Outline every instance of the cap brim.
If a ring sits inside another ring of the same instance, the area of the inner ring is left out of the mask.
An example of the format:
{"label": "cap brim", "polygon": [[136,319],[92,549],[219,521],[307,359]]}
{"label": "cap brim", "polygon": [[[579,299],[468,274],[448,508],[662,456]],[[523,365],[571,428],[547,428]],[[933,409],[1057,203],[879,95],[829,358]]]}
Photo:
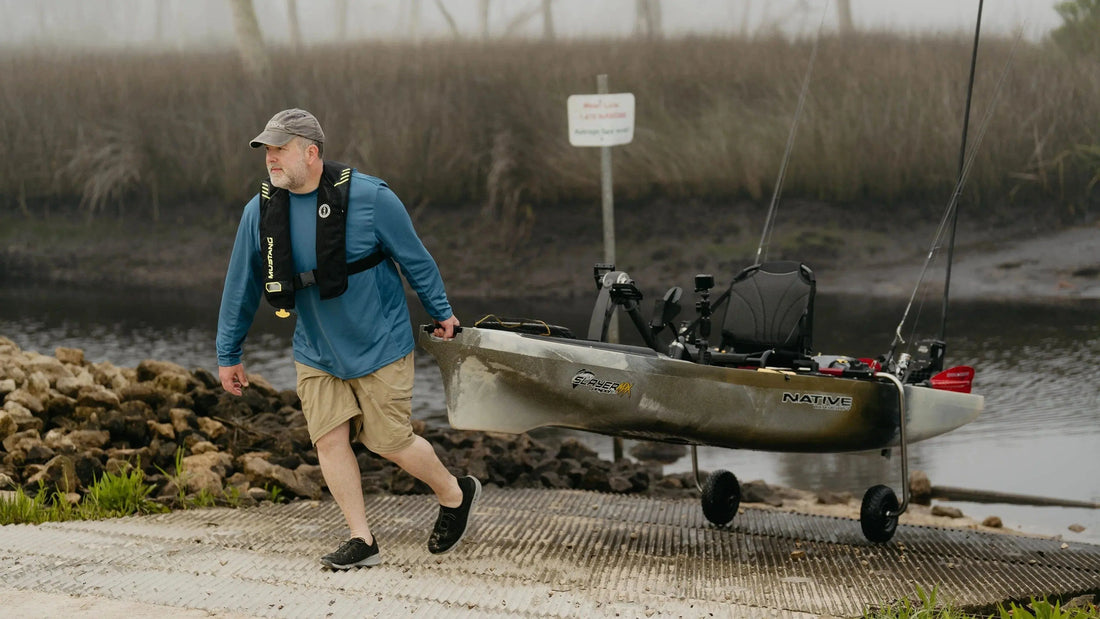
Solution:
{"label": "cap brim", "polygon": [[295,136],[291,134],[279,131],[269,130],[265,130],[250,142],[251,148],[257,148],[264,145],[279,146],[283,146],[293,139]]}

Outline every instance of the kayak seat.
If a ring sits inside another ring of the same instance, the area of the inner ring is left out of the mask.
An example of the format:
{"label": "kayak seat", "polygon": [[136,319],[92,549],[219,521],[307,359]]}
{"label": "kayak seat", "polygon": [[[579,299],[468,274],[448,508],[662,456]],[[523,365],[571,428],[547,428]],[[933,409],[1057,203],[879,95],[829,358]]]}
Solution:
{"label": "kayak seat", "polygon": [[807,265],[794,261],[772,261],[747,267],[734,277],[728,289],[728,299],[722,312],[720,351],[754,355],[770,350],[773,360],[786,360],[786,365],[807,357],[812,347],[812,328],[813,306],[816,284],[813,272]]}

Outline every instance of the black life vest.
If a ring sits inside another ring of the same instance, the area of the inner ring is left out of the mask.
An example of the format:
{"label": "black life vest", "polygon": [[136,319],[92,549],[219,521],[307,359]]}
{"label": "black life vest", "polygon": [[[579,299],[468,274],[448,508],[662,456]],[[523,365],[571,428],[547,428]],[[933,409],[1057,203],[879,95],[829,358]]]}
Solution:
{"label": "black life vest", "polygon": [[347,290],[347,276],[376,266],[385,259],[385,254],[378,251],[349,264],[346,258],[346,225],[352,168],[340,163],[325,161],[317,195],[316,254],[317,269],[303,273],[296,273],[293,262],[290,228],[290,202],[288,189],[274,187],[267,178],[261,181],[260,198],[260,228],[261,252],[264,263],[264,295],[271,305],[282,310],[292,309],[295,304],[295,291],[313,285],[318,285],[321,300],[339,297]]}

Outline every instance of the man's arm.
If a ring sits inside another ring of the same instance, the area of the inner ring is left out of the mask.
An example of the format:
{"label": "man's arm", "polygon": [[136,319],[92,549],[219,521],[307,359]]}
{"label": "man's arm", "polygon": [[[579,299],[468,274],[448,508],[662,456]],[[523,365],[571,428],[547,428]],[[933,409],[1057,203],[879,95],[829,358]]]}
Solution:
{"label": "man's arm", "polygon": [[[240,368],[238,382],[244,386],[248,384],[241,365],[242,345],[253,320],[260,301],[262,290],[259,274],[261,266],[258,248],[258,196],[245,207],[238,229],[228,267],[220,306],[216,344],[219,370],[224,388],[226,384],[226,376],[222,370]],[[230,379],[237,376],[237,372],[231,372]],[[226,391],[235,392],[227,386]]]}
{"label": "man's arm", "polygon": [[458,324],[448,300],[438,266],[414,230],[412,222],[405,207],[393,192],[384,186],[379,188],[376,196],[374,214],[376,234],[387,253],[395,259],[406,279],[417,294],[426,311],[440,324],[453,320],[450,326],[451,330]]}

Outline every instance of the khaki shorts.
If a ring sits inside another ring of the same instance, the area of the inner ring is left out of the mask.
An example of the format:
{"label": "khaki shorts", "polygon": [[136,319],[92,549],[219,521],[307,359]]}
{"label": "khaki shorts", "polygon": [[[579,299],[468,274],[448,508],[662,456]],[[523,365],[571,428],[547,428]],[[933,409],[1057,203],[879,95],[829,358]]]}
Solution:
{"label": "khaki shorts", "polygon": [[311,439],[314,444],[323,436],[345,422],[351,421],[349,438],[359,441],[371,451],[378,454],[394,453],[411,445],[415,438],[410,420],[412,387],[414,375],[413,352],[367,376],[346,380],[340,379],[324,371],[296,362],[297,378],[297,392],[301,400]]}

